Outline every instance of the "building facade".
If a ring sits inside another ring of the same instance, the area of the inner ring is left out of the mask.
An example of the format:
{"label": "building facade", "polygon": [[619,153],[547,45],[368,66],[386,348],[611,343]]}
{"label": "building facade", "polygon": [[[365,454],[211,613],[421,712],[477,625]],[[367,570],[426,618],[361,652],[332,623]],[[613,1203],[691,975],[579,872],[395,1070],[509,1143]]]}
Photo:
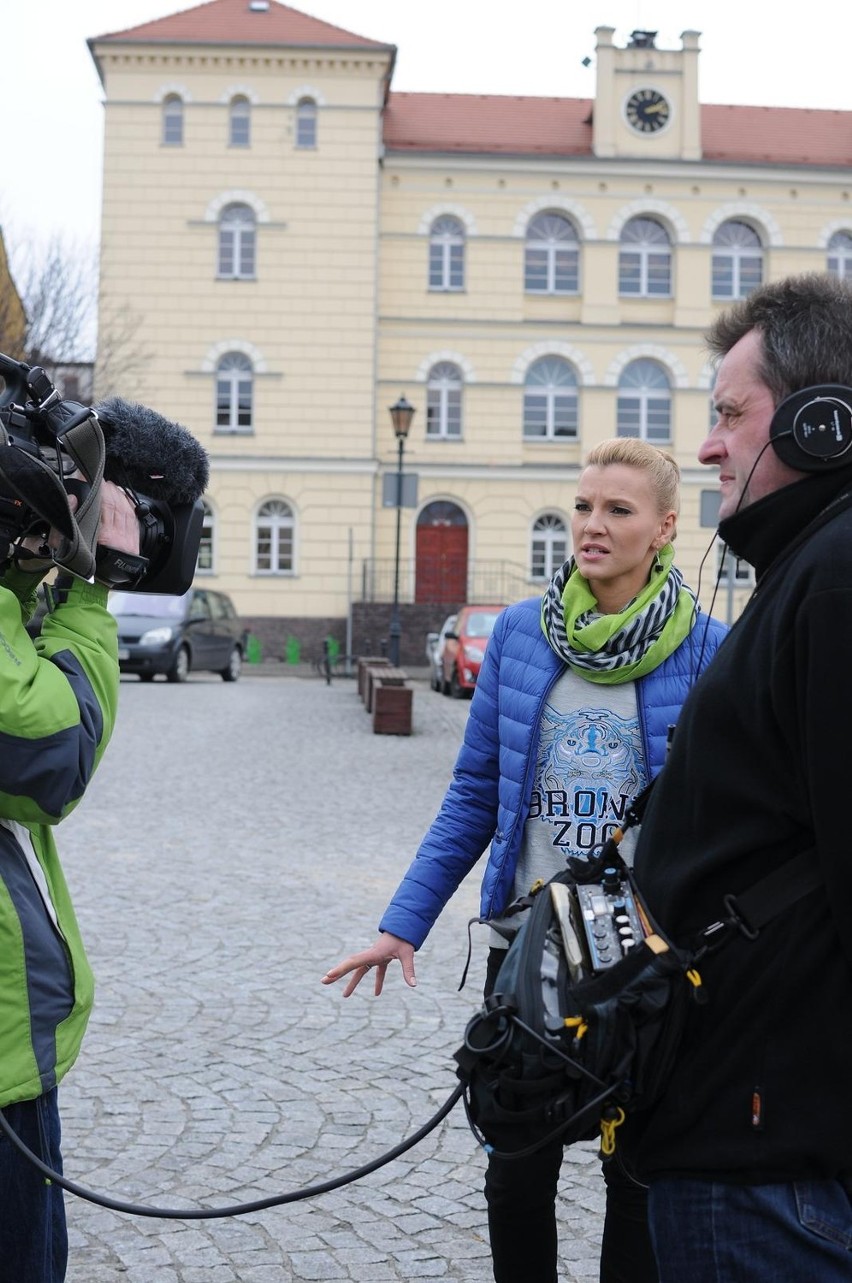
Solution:
{"label": "building facade", "polygon": [[[535,592],[570,551],[569,517],[582,458],[597,440],[637,434],[672,451],[684,473],[678,561],[694,586],[713,535],[715,479],[694,460],[711,421],[712,372],[701,339],[715,313],[762,282],[800,271],[852,271],[852,113],[700,104],[698,32],[683,32],[680,49],[658,49],[652,32],[634,32],[626,48],[615,47],[613,29],[598,27],[594,100],[394,93],[394,49],[267,0],[214,0],[206,5],[89,42],[106,92],[100,331],[113,359],[99,389],[134,397],[187,424],[211,454],[208,518],[199,571],[229,593],[273,653],[295,638],[312,651],[327,631],[361,649],[379,642],[394,594],[403,612],[403,660],[420,658],[424,632],[463,600],[509,601]],[[716,614],[736,614],[748,594],[748,567],[726,566]],[[401,457],[387,409],[402,395],[416,408]],[[715,548],[701,571],[701,602],[708,607],[719,565]],[[125,381],[111,336],[118,326],[128,352]]]}

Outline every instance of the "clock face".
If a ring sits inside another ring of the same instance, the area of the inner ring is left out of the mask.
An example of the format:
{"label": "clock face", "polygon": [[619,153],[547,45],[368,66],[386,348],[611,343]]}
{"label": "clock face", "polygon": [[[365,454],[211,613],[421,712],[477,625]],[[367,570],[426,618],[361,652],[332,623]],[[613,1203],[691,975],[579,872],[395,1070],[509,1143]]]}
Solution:
{"label": "clock face", "polygon": [[648,134],[657,132],[669,122],[671,110],[670,104],[663,94],[654,89],[645,88],[634,91],[626,102],[625,113],[628,124],[639,133]]}

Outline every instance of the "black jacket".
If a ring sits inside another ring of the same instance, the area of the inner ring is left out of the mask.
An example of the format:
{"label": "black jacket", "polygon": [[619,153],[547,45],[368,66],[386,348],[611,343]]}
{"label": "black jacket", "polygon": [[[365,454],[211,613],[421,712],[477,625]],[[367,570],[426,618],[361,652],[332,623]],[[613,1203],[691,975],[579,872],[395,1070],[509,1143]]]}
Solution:
{"label": "black jacket", "polygon": [[852,1171],[852,748],[852,469],[797,481],[722,523],[719,531],[735,552],[755,566],[758,584],[752,599],[683,708],[668,762],[650,799],[636,854],[636,876],[653,914],[677,941],[688,944],[697,930],[722,916],[725,893],[741,893],[788,858],[812,848],[823,884],[765,926],[756,941],[737,935],[700,967],[709,1002],[694,1009],[669,1091],[650,1116],[639,1120],[632,1141],[639,1170],[645,1176],[668,1174],[757,1183],[804,1177],[832,1177]]}

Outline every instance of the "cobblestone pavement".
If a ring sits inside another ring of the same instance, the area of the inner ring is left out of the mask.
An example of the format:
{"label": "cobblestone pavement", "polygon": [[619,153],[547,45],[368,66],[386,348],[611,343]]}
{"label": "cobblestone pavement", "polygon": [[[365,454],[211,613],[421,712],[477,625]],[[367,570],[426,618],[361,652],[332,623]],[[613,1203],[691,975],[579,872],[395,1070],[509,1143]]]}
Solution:
{"label": "cobblestone pavement", "polygon": [[[473,982],[457,993],[467,949],[467,919],[477,911],[479,873],[470,875],[418,955],[418,988],[409,992],[396,967],[380,1000],[364,985],[348,1000],[319,980],[329,965],[375,938],[375,923],[443,795],[469,708],[416,684],[412,737],[374,736],[353,682],[254,672],[233,686],[199,673],[182,686],[122,681],[119,728],[85,800],[60,829],[60,846],[98,981],[97,1004],[79,1063],[61,1089],[67,1176],[116,1198],[168,1207],[220,1207],[315,1185],[372,1160],[420,1128],[455,1087],[452,1056],[479,996],[487,944],[485,928],[474,928]],[[458,1105],[438,1129],[400,1159],[337,1191],[239,1218],[208,1221],[149,1219],[110,1212],[70,1196],[71,1283],[288,1283],[440,1279],[474,1283],[491,1278],[482,1192],[484,1161]],[[559,1202],[563,1283],[589,1283],[596,1278],[604,1189],[593,1145],[568,1150]]]}

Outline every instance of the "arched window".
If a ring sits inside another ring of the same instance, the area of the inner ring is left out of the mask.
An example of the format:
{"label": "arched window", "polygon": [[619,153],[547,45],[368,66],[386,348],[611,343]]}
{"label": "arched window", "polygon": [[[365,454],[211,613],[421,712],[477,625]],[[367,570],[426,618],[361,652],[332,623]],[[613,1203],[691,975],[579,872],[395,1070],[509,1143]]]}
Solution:
{"label": "arched window", "polygon": [[671,296],[671,245],[668,233],[663,225],[655,219],[643,216],[630,219],[622,228],[619,261],[619,294],[626,296],[651,297]]}
{"label": "arched window", "polygon": [[847,280],[852,279],[852,234],[847,231],[838,231],[833,234],[828,244],[827,272],[841,280]]}
{"label": "arched window", "polygon": [[250,279],[255,277],[256,233],[254,212],[248,205],[232,204],[223,209],[219,221],[218,274],[220,278]]}
{"label": "arched window", "polygon": [[727,220],[718,227],[713,237],[712,274],[712,295],[714,299],[737,299],[745,297],[762,283],[763,271],[763,250],[759,236],[751,226],[740,220]]}
{"label": "arched window", "polygon": [[251,108],[248,98],[242,95],[233,97],[229,105],[229,145],[233,147],[246,147],[250,146],[251,124]]}
{"label": "arched window", "polygon": [[457,366],[450,362],[439,362],[430,370],[427,383],[427,423],[426,432],[427,438],[459,439],[461,435],[462,405],[462,376]]}
{"label": "arched window", "polygon": [[465,249],[465,230],[461,221],[452,215],[442,215],[431,225],[429,241],[429,290],[460,290],[464,289]]}
{"label": "arched window", "polygon": [[171,94],[163,99],[162,114],[162,141],[164,145],[179,146],[183,144],[184,122],[184,104],[179,95]]}
{"label": "arched window", "polygon": [[530,575],[533,580],[548,581],[559,567],[564,563],[568,555],[568,536],[566,523],[558,514],[550,512],[541,515],[533,524],[530,551]]}
{"label": "arched window", "polygon": [[563,215],[555,212],[546,212],[537,215],[532,219],[527,229],[524,264],[524,290],[531,293],[577,293],[579,286],[579,247],[577,233],[571,221]]}
{"label": "arched window", "polygon": [[202,529],[196,571],[202,573],[212,573],[214,566],[214,551],[215,521],[213,512],[207,501],[202,498],[203,516]]}
{"label": "arched window", "polygon": [[216,382],[216,431],[247,434],[253,430],[253,367],[248,357],[238,351],[224,354],[218,364]]}
{"label": "arched window", "polygon": [[546,356],[532,363],[526,373],[523,407],[523,435],[525,439],[576,438],[578,433],[578,408],[577,377],[571,365],[559,356]]}
{"label": "arched window", "polygon": [[291,506],[283,500],[273,499],[265,502],[259,507],[255,520],[255,572],[262,574],[292,574],[294,567],[294,543],[295,519]]}
{"label": "arched window", "polygon": [[317,104],[313,99],[305,97],[298,102],[296,110],[296,148],[314,149],[317,145]]}
{"label": "arched window", "polygon": [[643,358],[634,361],[627,365],[619,378],[617,404],[617,435],[623,437],[638,437],[656,445],[671,441],[671,395],[669,379],[664,369],[655,361]]}

